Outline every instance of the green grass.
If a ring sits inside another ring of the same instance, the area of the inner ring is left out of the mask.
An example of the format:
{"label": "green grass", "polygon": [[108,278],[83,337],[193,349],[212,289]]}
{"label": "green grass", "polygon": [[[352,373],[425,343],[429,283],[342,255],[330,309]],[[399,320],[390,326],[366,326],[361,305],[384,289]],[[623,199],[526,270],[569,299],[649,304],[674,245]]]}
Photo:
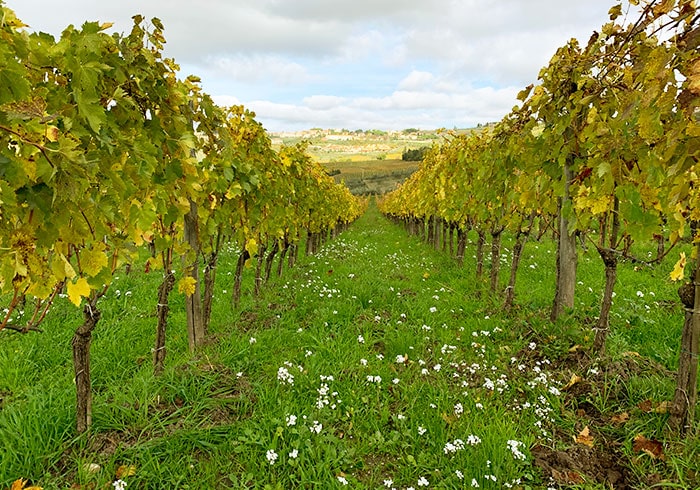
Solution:
{"label": "green grass", "polygon": [[[666,414],[641,410],[639,404],[670,399],[683,315],[675,302],[675,287],[666,280],[671,263],[652,269],[621,263],[607,358],[592,360],[586,350],[592,343],[588,329],[596,315],[603,282],[601,262],[593,249],[581,254],[576,312],[554,326],[547,320],[554,280],[555,246],[546,240],[526,245],[516,296],[517,307],[509,316],[474,278],[473,244],[469,245],[464,268],[380,217],[374,207],[351,228],[313,257],[301,257],[297,267],[272,280],[259,299],[251,299],[252,278],[246,277],[244,301],[236,312],[229,309],[235,253],[230,250],[220,262],[210,343],[193,357],[188,354],[182,298],[173,293],[165,374],[153,378],[150,351],[154,339],[157,273],[120,274],[99,307],[104,311],[93,341],[93,427],[88,435],[75,436],[70,338],[81,319],[78,311],[62,297],[46,321],[44,334],[0,334],[0,489],[21,477],[45,488],[109,488],[120,475],[130,488],[343,488],[417,488],[473,488],[547,488],[554,469],[583,488],[609,488],[600,478],[616,470],[631,487],[693,488],[699,485],[700,440],[696,436],[680,441],[666,430]],[[665,460],[654,459],[633,447],[637,434],[664,442]],[[593,449],[574,442],[574,437],[587,425],[595,439]],[[504,282],[510,256],[506,239],[502,260]],[[563,391],[573,373],[583,380]],[[611,418],[626,413],[629,418],[621,424]],[[567,466],[565,456],[580,465]],[[131,465],[135,474],[122,476]]]}

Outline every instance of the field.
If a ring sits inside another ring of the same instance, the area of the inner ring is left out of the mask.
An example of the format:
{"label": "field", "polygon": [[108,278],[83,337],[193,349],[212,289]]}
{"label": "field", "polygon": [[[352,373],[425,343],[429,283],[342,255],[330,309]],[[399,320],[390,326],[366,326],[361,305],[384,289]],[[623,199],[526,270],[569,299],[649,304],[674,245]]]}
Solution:
{"label": "field", "polygon": [[312,130],[299,135],[281,137],[273,135],[276,145],[287,144],[295,144],[305,140],[308,144],[308,152],[317,161],[321,163],[334,178],[336,182],[344,182],[354,195],[381,194],[394,190],[396,186],[418,169],[419,162],[402,161],[402,153],[406,150],[428,147],[443,140],[443,134],[438,131],[424,131],[407,134],[403,132],[388,133],[380,131],[336,131],[330,134],[320,130]]}
{"label": "field", "polygon": [[380,195],[393,190],[419,168],[419,162],[404,161],[399,159],[391,160],[373,160],[324,163],[324,167],[332,174],[337,183],[343,182],[354,195],[364,195],[371,194]]}
{"label": "field", "polygon": [[[606,359],[589,356],[591,320],[597,315],[603,275],[595,250],[581,251],[576,311],[553,326],[546,318],[553,284],[555,245],[546,239],[526,245],[514,312],[506,315],[500,301],[474,280],[473,244],[469,245],[464,267],[459,269],[447,254],[434,250],[383,219],[372,206],[367,214],[313,257],[301,257],[296,267],[271,280],[259,298],[251,298],[252,277],[246,277],[244,301],[234,312],[229,305],[236,250],[229,250],[220,265],[210,343],[193,357],[188,354],[182,296],[173,293],[166,373],[157,378],[152,375],[151,350],[154,341],[156,289],[161,277],[140,267],[119,276],[100,305],[104,315],[93,340],[94,417],[91,432],[75,437],[70,338],[81,318],[63,297],[43,326],[46,332],[21,335],[3,332],[0,341],[0,437],[0,489],[22,477],[45,489],[102,489],[126,483],[129,488],[559,488],[697,488],[700,484],[700,440],[696,434],[681,441],[667,430],[664,403],[672,396],[683,314],[668,275],[672,263],[650,268],[621,263]],[[509,262],[508,242],[501,261]]]}

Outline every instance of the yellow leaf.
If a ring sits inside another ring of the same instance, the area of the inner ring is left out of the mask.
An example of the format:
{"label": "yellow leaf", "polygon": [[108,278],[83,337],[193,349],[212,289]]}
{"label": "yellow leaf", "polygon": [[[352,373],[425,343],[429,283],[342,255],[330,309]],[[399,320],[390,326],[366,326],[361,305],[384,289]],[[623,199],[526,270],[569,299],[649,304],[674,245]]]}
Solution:
{"label": "yellow leaf", "polygon": [[11,485],[10,490],[22,490],[24,486],[25,481],[21,478],[13,482],[12,487]]}
{"label": "yellow leaf", "polygon": [[674,8],[675,4],[675,0],[661,0],[663,1],[652,9],[654,14],[658,16],[664,15],[669,13]]}
{"label": "yellow leaf", "polygon": [[54,255],[51,262],[51,268],[53,273],[59,281],[60,280],[67,279],[72,280],[76,275],[74,268],[62,253],[57,253],[59,254]]}
{"label": "yellow leaf", "polygon": [[52,142],[56,142],[58,139],[59,135],[59,131],[57,127],[52,125],[47,125],[46,128],[46,137],[48,141]]}
{"label": "yellow leaf", "polygon": [[684,276],[684,270],[686,263],[686,257],[685,252],[681,252],[680,258],[675,265],[670,275],[671,280],[675,281],[682,280]]}
{"label": "yellow leaf", "polygon": [[700,59],[694,63],[688,76],[688,89],[693,93],[697,95],[700,94]]}
{"label": "yellow leaf", "polygon": [[257,253],[258,247],[257,241],[254,239],[250,239],[246,241],[245,248],[251,256],[255,255]]}
{"label": "yellow leaf", "polygon": [[53,285],[48,281],[39,281],[37,282],[32,282],[27,291],[28,294],[37,298],[42,299],[46,299],[50,295],[53,290]]}
{"label": "yellow leaf", "polygon": [[14,272],[16,276],[25,277],[28,275],[28,270],[26,265],[23,260],[22,256],[20,254],[15,252],[15,259]]}
{"label": "yellow leaf", "polygon": [[7,10],[3,12],[4,18],[3,20],[5,25],[15,28],[29,27],[29,25],[19,20],[11,10]]}
{"label": "yellow leaf", "polygon": [[116,478],[119,479],[130,476],[134,476],[136,473],[136,466],[134,465],[122,465],[117,468],[116,473]]}
{"label": "yellow leaf", "polygon": [[673,402],[667,401],[663,401],[658,404],[652,411],[656,413],[662,414],[669,413],[673,405]]}
{"label": "yellow leaf", "polygon": [[585,445],[592,448],[594,444],[594,439],[589,430],[588,426],[585,426],[583,430],[577,435],[579,436],[574,437],[574,441],[579,444]]}
{"label": "yellow leaf", "polygon": [[115,24],[112,22],[103,22],[99,27],[100,30],[103,31],[108,29],[112,27]]}
{"label": "yellow leaf", "polygon": [[232,183],[225,195],[226,199],[232,199],[241,195],[242,193],[242,188],[240,184],[236,183]]}
{"label": "yellow leaf", "polygon": [[187,276],[178,281],[178,291],[187,295],[187,296],[191,296],[195,291],[196,280],[192,276]]}
{"label": "yellow leaf", "polygon": [[570,388],[574,385],[582,381],[582,378],[575,374],[572,374],[570,381],[562,388],[562,391],[568,390]]}
{"label": "yellow leaf", "polygon": [[108,266],[108,260],[105,251],[97,249],[85,250],[80,254],[80,264],[82,271],[92,277],[101,272],[104,268]]}
{"label": "yellow leaf", "polygon": [[90,295],[91,289],[87,281],[84,277],[80,277],[75,283],[71,282],[67,283],[67,294],[70,301],[77,306],[79,306],[81,302],[81,297],[87,297]]}

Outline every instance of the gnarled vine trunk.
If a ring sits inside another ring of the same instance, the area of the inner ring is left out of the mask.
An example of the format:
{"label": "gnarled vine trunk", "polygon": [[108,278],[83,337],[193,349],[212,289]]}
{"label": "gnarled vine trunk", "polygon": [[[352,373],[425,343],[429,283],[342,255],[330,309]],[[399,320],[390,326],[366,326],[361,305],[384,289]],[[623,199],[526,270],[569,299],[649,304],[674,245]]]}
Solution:
{"label": "gnarled vine trunk", "polygon": [[491,246],[491,260],[490,283],[490,288],[492,292],[497,292],[500,269],[500,254],[502,237],[503,227],[497,227],[494,225],[491,232],[492,239]]}
{"label": "gnarled vine trunk", "polygon": [[243,270],[246,262],[250,257],[250,253],[245,249],[243,249],[240,254],[238,258],[236,269],[234,275],[234,283],[232,295],[232,306],[235,308],[240,303],[242,278]]}
{"label": "gnarled vine trunk", "polygon": [[92,333],[101,316],[101,312],[96,308],[97,296],[83,307],[84,322],[75,332],[72,341],[73,362],[76,388],[76,428],[78,433],[83,433],[88,430],[92,422],[92,403],[90,357],[90,350]]}
{"label": "gnarled vine trunk", "polygon": [[612,305],[613,295],[617,272],[617,257],[614,250],[605,248],[598,248],[598,251],[605,265],[605,273],[606,279],[600,314],[595,327],[595,337],[593,347],[593,351],[602,357],[605,353],[605,345],[609,329],[609,315]]}
{"label": "gnarled vine trunk", "polygon": [[457,262],[460,268],[463,267],[464,259],[464,255],[466,247],[466,243],[467,235],[466,231],[458,227],[457,236],[457,247],[456,256]]}
{"label": "gnarled vine trunk", "polygon": [[[153,359],[154,375],[158,376],[163,372],[166,353],[166,343],[167,321],[169,310],[169,295],[174,287],[175,281],[175,276],[169,266],[164,271],[164,277],[158,289],[157,320],[157,324],[155,344],[153,354]],[[168,251],[171,253],[172,249]]]}
{"label": "gnarled vine trunk", "polygon": [[197,205],[191,200],[189,213],[185,215],[184,237],[194,254],[194,260],[192,264],[186,264],[185,270],[194,280],[194,292],[185,298],[188,333],[188,342],[191,353],[204,342],[205,332],[202,311],[201,289],[199,273],[200,254],[199,245],[199,235]]}
{"label": "gnarled vine trunk", "polygon": [[484,249],[486,242],[486,233],[481,229],[477,229],[478,236],[476,252],[476,278],[479,283],[483,277],[484,253]]}
{"label": "gnarled vine trunk", "polygon": [[[698,395],[698,387],[697,383],[700,352],[700,263],[696,263],[693,283],[687,284],[679,289],[679,295],[685,307],[685,318],[681,340],[679,362],[676,387],[669,422],[672,428],[682,433],[686,433],[693,428]],[[697,251],[700,255],[700,244],[698,244]]]}
{"label": "gnarled vine trunk", "polygon": [[556,290],[550,317],[552,321],[556,321],[567,308],[571,310],[574,306],[576,279],[577,261],[576,238],[575,233],[569,233],[569,221],[566,215],[566,211],[571,204],[570,191],[570,183],[573,177],[572,166],[573,157],[568,157],[564,167],[563,177],[565,185],[563,197],[559,201],[559,217],[556,277]]}

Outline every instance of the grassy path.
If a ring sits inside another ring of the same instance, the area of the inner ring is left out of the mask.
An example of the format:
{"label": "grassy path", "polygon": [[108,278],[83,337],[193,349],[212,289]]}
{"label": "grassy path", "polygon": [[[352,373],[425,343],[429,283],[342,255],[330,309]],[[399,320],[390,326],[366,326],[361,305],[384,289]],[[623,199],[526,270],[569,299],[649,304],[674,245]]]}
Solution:
{"label": "grassy path", "polygon": [[[105,314],[93,347],[95,391],[93,435],[72,441],[72,388],[67,341],[77,318],[67,305],[60,305],[45,335],[1,339],[0,436],[9,449],[0,456],[0,489],[22,476],[46,488],[108,489],[119,479],[132,488],[399,488],[544,488],[569,483],[588,488],[623,488],[666,480],[687,489],[696,482],[700,447],[697,438],[679,444],[667,441],[663,461],[634,448],[635,436],[643,433],[651,442],[663,436],[665,414],[637,408],[640,402],[664,400],[672,386],[673,331],[650,334],[655,360],[647,359],[636,330],[612,335],[610,363],[594,363],[575,345],[588,342],[575,324],[549,325],[541,311],[547,306],[553,267],[552,249],[546,244],[533,244],[524,266],[533,272],[521,284],[520,309],[508,317],[474,283],[471,268],[457,269],[451,259],[406,236],[402,229],[385,221],[373,207],[349,231],[272,282],[259,300],[248,298],[234,317],[228,309],[229,282],[235,260],[222,261],[213,322],[213,342],[194,359],[187,356],[183,312],[173,311],[167,373],[155,380],[150,368],[155,274],[136,273],[119,279],[103,308]],[[652,324],[677,313],[650,310],[634,302],[634,292],[620,292],[621,319]],[[594,311],[596,294],[581,294],[582,311]],[[582,380],[566,388],[574,373]],[[668,291],[658,291],[658,306]]]}

